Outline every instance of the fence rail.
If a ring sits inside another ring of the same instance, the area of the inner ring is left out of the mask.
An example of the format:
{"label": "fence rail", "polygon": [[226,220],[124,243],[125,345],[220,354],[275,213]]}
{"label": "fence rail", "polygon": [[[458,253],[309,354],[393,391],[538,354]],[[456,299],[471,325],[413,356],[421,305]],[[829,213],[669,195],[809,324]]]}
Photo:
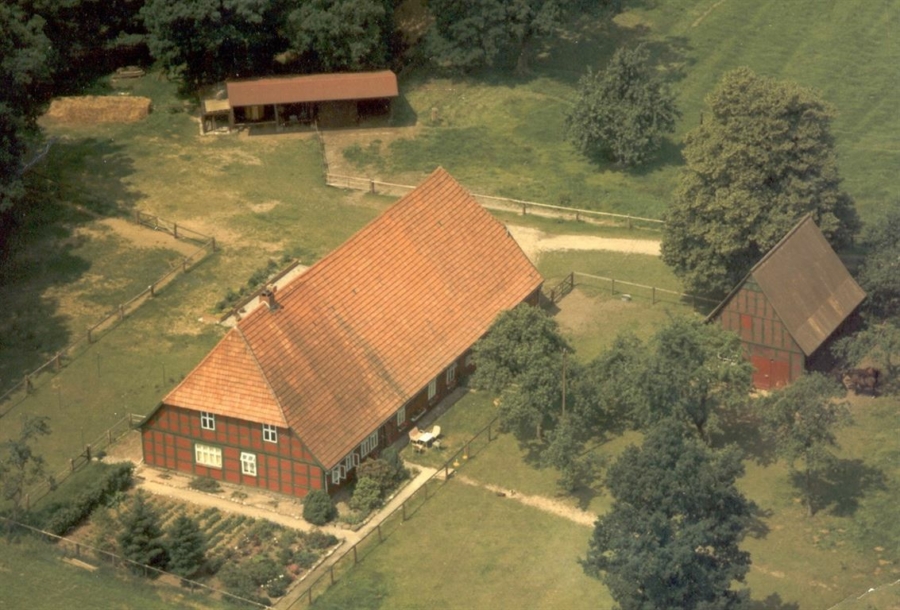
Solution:
{"label": "fence rail", "polygon": [[111,552],[102,550],[78,541],[51,533],[4,517],[0,517],[6,524],[8,528],[16,528],[27,532],[46,542],[52,542],[57,550],[65,557],[69,558],[73,557],[79,561],[93,567],[99,567],[84,560],[94,560],[98,562],[107,562],[115,568],[127,568],[135,572],[141,572],[146,576],[153,574],[160,576],[168,576],[178,580],[182,586],[188,588],[193,592],[197,590],[203,591],[240,603],[265,609],[272,608],[270,606],[232,594],[226,591],[203,584],[148,565],[133,561]]}
{"label": "fence rail", "polygon": [[664,300],[666,296],[673,297],[677,297],[678,302],[689,301],[692,306],[696,307],[698,303],[709,305],[716,305],[719,301],[696,295],[656,287],[622,280],[614,278],[595,275],[577,271],[573,271],[571,275],[573,278],[573,287],[574,285],[574,277],[580,277],[609,282],[610,290],[610,295],[620,294],[624,297],[632,298],[632,294],[623,292],[620,288],[627,287],[637,288],[642,290],[649,291],[649,295],[652,304]]}
{"label": "fence rail", "polygon": [[87,444],[77,456],[70,458],[67,466],[51,476],[51,482],[45,481],[30,488],[26,493],[25,502],[26,508],[38,501],[52,491],[54,486],[64,481],[91,461],[91,458],[96,456],[132,430],[143,420],[143,416],[136,414],[128,414],[115,423],[92,442]]}
{"label": "fence rail", "polygon": [[496,417],[471,438],[457,451],[430,477],[415,491],[355,544],[319,568],[320,574],[304,589],[300,589],[290,594],[290,600],[285,599],[277,606],[286,610],[295,610],[301,608],[308,608],[355,565],[365,559],[383,542],[401,528],[402,524],[418,512],[418,510],[441,489],[457,470],[464,466],[470,457],[477,454],[496,438],[495,431],[499,417]]}
{"label": "fence rail", "polygon": [[68,360],[74,359],[82,351],[101,338],[103,334],[115,328],[129,315],[167,286],[180,274],[185,273],[191,268],[195,266],[209,254],[217,250],[215,237],[207,236],[165,219],[138,211],[133,220],[140,225],[167,232],[177,238],[195,242],[200,244],[196,250],[176,263],[164,274],[132,298],[120,304],[82,334],[77,339],[60,350],[52,357],[26,375],[16,384],[0,396],[0,419],[19,404],[23,402],[34,389],[44,373],[55,374],[62,370]]}
{"label": "fence rail", "polygon": [[[568,219],[583,222],[606,225],[610,224],[625,225],[629,228],[640,226],[654,228],[662,228],[663,220],[623,214],[605,212],[560,206],[530,201],[472,193],[473,197],[484,207],[488,209],[518,213],[524,216],[529,214],[537,216]],[[326,184],[334,187],[365,191],[375,194],[394,196],[403,196],[415,188],[414,186],[381,181],[370,178],[333,174],[326,170]]]}

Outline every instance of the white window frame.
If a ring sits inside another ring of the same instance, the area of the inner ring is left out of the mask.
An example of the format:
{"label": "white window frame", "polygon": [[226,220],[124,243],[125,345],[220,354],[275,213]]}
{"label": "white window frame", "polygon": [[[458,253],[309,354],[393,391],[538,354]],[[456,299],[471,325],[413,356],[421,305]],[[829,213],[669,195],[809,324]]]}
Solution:
{"label": "white window frame", "polygon": [[371,453],[371,452],[377,448],[379,440],[379,434],[377,429],[365,439],[360,446],[360,455],[364,457]]}
{"label": "white window frame", "polygon": [[215,414],[209,412],[205,412],[201,411],[200,416],[201,428],[205,430],[210,430],[214,431],[216,429],[215,424]]}
{"label": "white window frame", "polygon": [[446,377],[445,375],[446,385],[449,387],[453,385],[456,380],[456,375],[457,365],[454,361],[454,363],[450,365],[446,371]]}
{"label": "white window frame", "polygon": [[257,477],[257,457],[255,453],[241,452],[240,456],[241,470],[242,474]]}
{"label": "white window frame", "polygon": [[263,424],[262,425],[263,442],[275,443],[279,442],[278,441],[278,436],[277,427],[273,425]]}
{"label": "white window frame", "polygon": [[427,391],[427,397],[429,401],[435,397],[437,393],[437,378],[430,380]]}
{"label": "white window frame", "polygon": [[406,414],[406,407],[404,404],[398,411],[396,417],[396,422],[398,427],[402,427],[405,423],[407,419]]}
{"label": "white window frame", "polygon": [[338,485],[346,476],[346,472],[343,465],[341,464],[331,469],[332,481],[333,484]]}
{"label": "white window frame", "polygon": [[222,469],[222,449],[218,447],[203,444],[199,443],[195,443],[195,460],[196,464],[212,468]]}

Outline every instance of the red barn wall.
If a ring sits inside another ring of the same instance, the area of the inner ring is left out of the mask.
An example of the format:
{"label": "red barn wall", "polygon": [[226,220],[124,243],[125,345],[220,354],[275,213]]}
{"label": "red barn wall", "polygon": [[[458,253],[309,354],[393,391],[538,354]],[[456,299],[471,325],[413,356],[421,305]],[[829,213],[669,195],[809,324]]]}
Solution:
{"label": "red barn wall", "polygon": [[[257,487],[302,498],[310,490],[324,488],[324,472],[292,430],[278,427],[277,443],[264,441],[260,424],[219,415],[215,415],[215,430],[201,429],[200,412],[164,405],[142,427],[142,442],[144,462],[150,465],[237,484]],[[197,443],[219,448],[222,452],[222,469],[196,464],[194,447]],[[240,458],[241,451],[256,455],[257,476],[242,473]]]}
{"label": "red barn wall", "polygon": [[785,386],[801,376],[804,372],[806,361],[805,355],[787,330],[763,292],[751,277],[720,311],[717,318],[722,327],[736,333],[740,336],[745,349],[745,354],[754,366],[753,383],[758,389],[770,389]]}

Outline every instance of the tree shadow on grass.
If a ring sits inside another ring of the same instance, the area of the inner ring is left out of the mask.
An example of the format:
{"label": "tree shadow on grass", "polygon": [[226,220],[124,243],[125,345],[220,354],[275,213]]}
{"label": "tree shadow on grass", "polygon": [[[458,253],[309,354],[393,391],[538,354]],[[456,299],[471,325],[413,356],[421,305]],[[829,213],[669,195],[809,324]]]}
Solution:
{"label": "tree shadow on grass", "polygon": [[751,514],[747,534],[755,539],[762,539],[766,538],[770,530],[765,520],[771,517],[774,512],[769,509],[764,509],[754,505]]}
{"label": "tree shadow on grass", "polygon": [[735,444],[742,450],[746,459],[753,459],[758,465],[765,466],[773,464],[777,459],[775,444],[762,433],[762,422],[750,413],[724,414],[720,421],[721,434],[716,435],[716,446]]}
{"label": "tree shadow on grass", "polygon": [[0,325],[0,393],[21,382],[25,375],[46,362],[73,340],[65,312],[61,312],[59,300],[47,294],[78,280],[91,268],[91,262],[78,255],[77,250],[89,237],[77,233],[78,228],[100,217],[107,217],[130,211],[140,195],[122,181],[133,172],[133,164],[123,147],[107,140],[83,139],[56,141],[45,159],[26,175],[27,193],[23,201],[0,218],[0,307],[4,312]]}
{"label": "tree shadow on grass", "polygon": [[[829,510],[832,515],[843,517],[852,516],[859,507],[860,500],[870,491],[885,491],[887,487],[887,479],[883,471],[869,465],[858,459],[838,459],[830,471],[821,476],[815,477],[814,486],[814,511]],[[792,484],[802,491],[805,487],[805,476],[803,472],[797,471],[791,474]]]}
{"label": "tree shadow on grass", "polygon": [[800,607],[798,603],[794,602],[784,602],[778,593],[771,594],[763,600],[750,600],[746,606],[747,610],[799,610]]}

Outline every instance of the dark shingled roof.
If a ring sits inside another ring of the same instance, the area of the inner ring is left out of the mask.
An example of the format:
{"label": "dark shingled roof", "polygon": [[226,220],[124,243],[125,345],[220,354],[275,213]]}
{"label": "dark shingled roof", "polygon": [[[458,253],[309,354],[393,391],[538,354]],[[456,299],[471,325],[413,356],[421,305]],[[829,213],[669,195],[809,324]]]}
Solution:
{"label": "dark shingled roof", "polygon": [[256,422],[290,426],[326,469],[335,465],[486,333],[498,313],[516,306],[541,286],[542,278],[504,226],[483,209],[445,170],[439,168],[425,181],[348,240],[344,244],[276,293],[277,308],[260,307],[248,314],[164,400],[165,404],[225,415]]}
{"label": "dark shingled roof", "polygon": [[[865,293],[851,276],[811,217],[807,215],[755,265],[748,275],[757,282],[792,336],[807,356],[812,355],[865,298]],[[725,304],[740,290],[747,278],[708,316],[713,319]]]}
{"label": "dark shingled roof", "polygon": [[257,105],[283,104],[392,98],[399,95],[396,75],[389,70],[375,72],[322,74],[288,77],[280,77],[230,82],[226,84],[229,104],[232,108]]}

